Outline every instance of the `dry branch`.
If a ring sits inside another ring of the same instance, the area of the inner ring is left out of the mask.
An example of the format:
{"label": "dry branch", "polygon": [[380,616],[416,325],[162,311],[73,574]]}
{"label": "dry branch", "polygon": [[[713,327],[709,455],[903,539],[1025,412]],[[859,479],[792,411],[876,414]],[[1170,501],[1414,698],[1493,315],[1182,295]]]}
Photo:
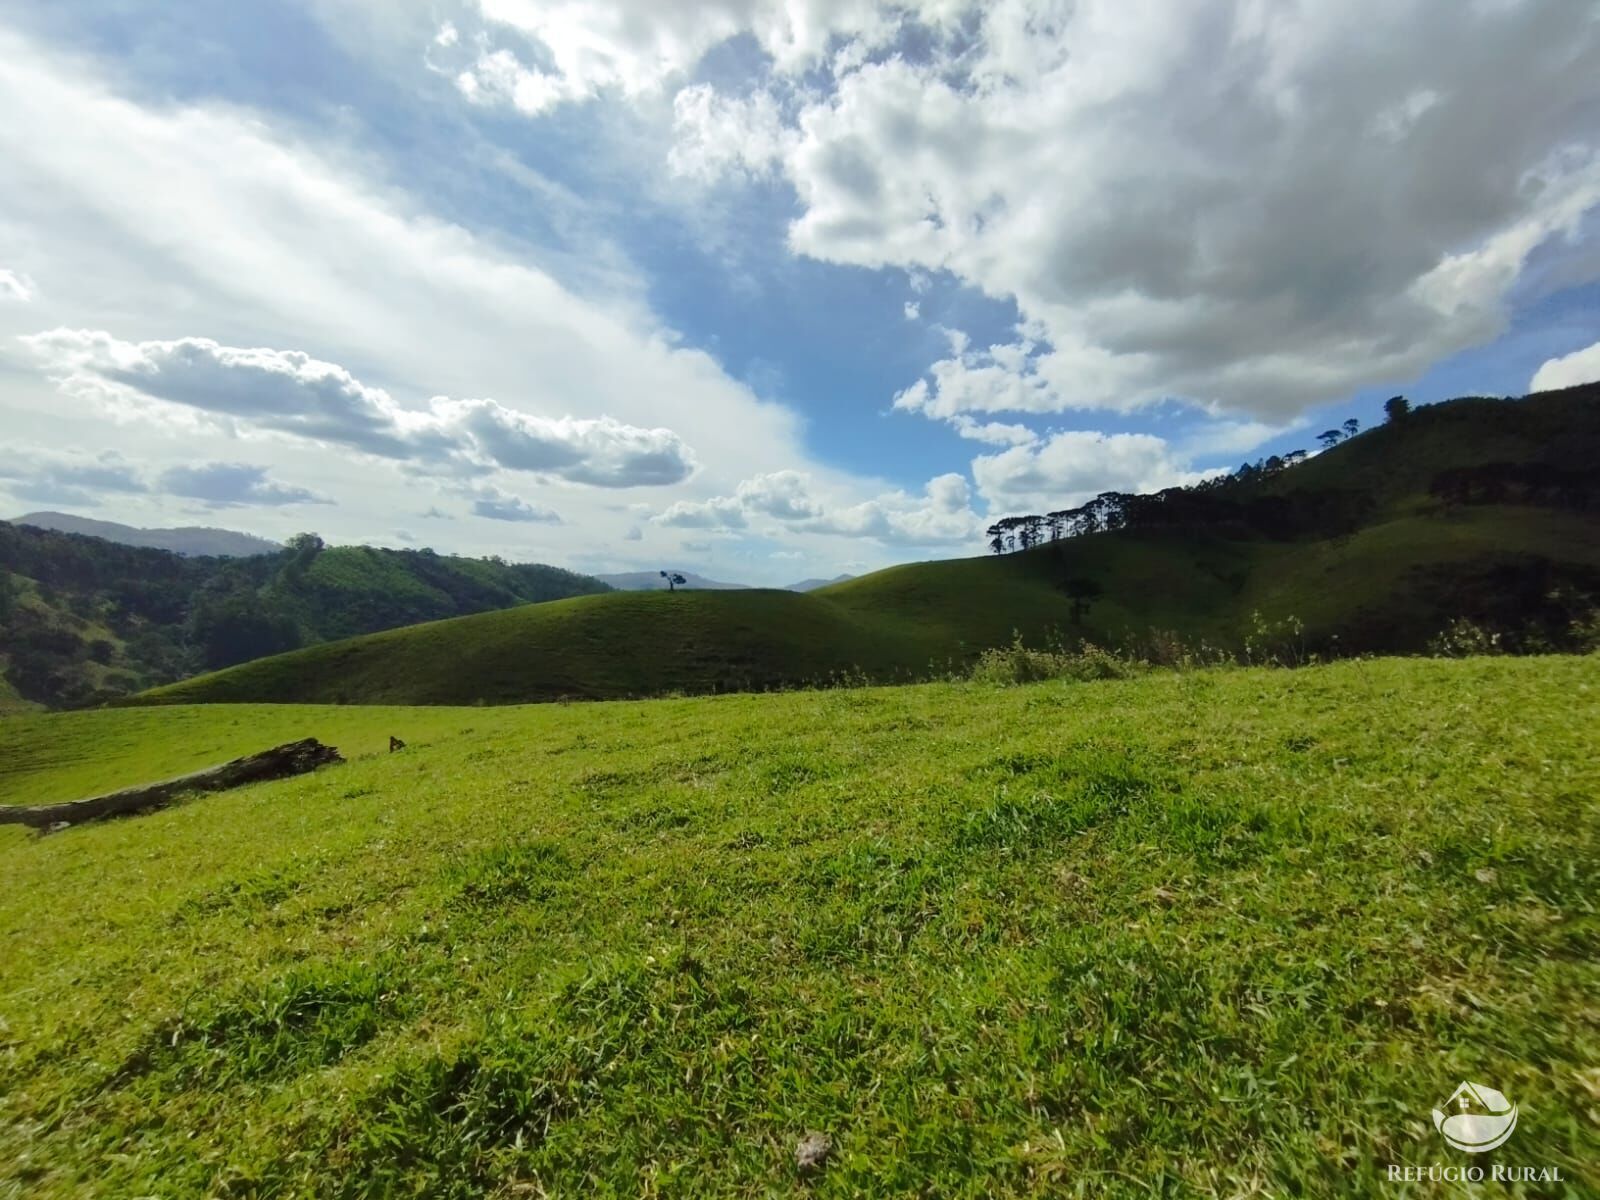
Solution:
{"label": "dry branch", "polygon": [[310,772],[322,765],[344,761],[337,750],[311,737],[158,783],[139,786],[96,797],[59,804],[32,806],[0,806],[0,823],[22,824],[44,829],[67,824],[158,809],[185,795],[226,790],[250,783],[283,778]]}

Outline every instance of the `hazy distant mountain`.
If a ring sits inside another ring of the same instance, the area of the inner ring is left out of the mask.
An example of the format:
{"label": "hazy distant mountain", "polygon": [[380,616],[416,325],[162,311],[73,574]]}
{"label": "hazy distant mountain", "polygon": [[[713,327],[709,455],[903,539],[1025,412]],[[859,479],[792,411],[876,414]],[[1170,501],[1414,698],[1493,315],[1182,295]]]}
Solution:
{"label": "hazy distant mountain", "polygon": [[[654,570],[611,574],[601,574],[594,577],[616,589],[627,591],[650,590],[667,590],[667,581]],[[744,590],[747,585],[712,580],[687,571],[680,571],[686,582],[678,587],[693,590]]]}
{"label": "hazy distant mountain", "polygon": [[157,529],[140,528],[56,512],[42,511],[14,518],[9,523],[96,537],[128,546],[162,549],[186,556],[246,557],[277,552],[282,549],[280,544],[245,533],[207,527],[188,527]]}
{"label": "hazy distant mountain", "polygon": [[795,592],[808,592],[828,585],[845,582],[856,577],[849,574],[842,574],[830,579],[811,578],[788,585],[784,590]]}
{"label": "hazy distant mountain", "polygon": [[[619,590],[629,591],[644,590],[666,590],[666,582],[655,570],[623,573],[598,575],[593,577]],[[717,581],[684,570],[687,582],[679,587],[694,590],[748,590],[750,585]],[[842,582],[855,577],[847,573],[831,579],[812,578],[784,586],[781,590],[796,592],[807,592],[830,584]]]}

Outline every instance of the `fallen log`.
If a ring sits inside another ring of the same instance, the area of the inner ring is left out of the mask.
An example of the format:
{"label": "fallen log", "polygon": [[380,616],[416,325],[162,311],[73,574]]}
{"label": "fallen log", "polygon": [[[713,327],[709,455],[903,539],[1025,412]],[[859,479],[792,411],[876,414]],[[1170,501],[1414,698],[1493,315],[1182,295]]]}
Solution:
{"label": "fallen log", "polygon": [[236,759],[229,762],[158,783],[139,786],[96,797],[64,803],[34,806],[0,806],[0,824],[23,824],[43,830],[98,819],[160,809],[186,795],[226,790],[250,783],[285,778],[310,772],[323,765],[344,761],[336,749],[309,738]]}

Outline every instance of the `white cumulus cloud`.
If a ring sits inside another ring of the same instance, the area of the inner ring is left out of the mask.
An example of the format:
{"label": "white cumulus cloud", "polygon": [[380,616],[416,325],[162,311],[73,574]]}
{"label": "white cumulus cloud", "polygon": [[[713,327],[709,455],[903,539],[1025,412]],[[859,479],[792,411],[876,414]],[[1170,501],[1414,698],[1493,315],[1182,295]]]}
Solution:
{"label": "white cumulus cloud", "polygon": [[757,179],[776,170],[795,135],[785,128],[777,102],[768,92],[758,92],[744,99],[719,96],[709,85],[699,84],[681,89],[674,99],[674,142],[668,153],[668,165],[674,173],[709,181],[734,170]]}
{"label": "white cumulus cloud", "polygon": [[1600,381],[1600,341],[1561,357],[1551,359],[1542,364],[1533,377],[1528,387],[1531,392],[1547,391]]}
{"label": "white cumulus cloud", "polygon": [[68,394],[104,395],[107,388],[124,389],[155,400],[188,407],[243,425],[420,466],[493,468],[547,474],[572,482],[613,488],[679,483],[694,471],[694,456],[671,430],[635,428],[607,417],[588,419],[533,416],[486,399],[433,399],[423,411],[403,408],[383,389],[367,386],[341,366],[315,359],[301,351],[227,347],[204,337],[130,343],[102,331],[59,329],[21,338]]}
{"label": "white cumulus cloud", "polygon": [[696,503],[678,502],[652,518],[658,524],[698,529],[745,530],[753,517],[767,518],[768,531],[818,534],[871,539],[886,545],[936,547],[972,542],[983,525],[971,506],[971,490],[964,476],[952,472],[930,480],[920,496],[894,490],[863,501],[817,493],[814,480],[805,473],[789,470],[751,477],[741,482],[733,495]]}
{"label": "white cumulus cloud", "polygon": [[[457,86],[476,102],[510,104],[530,114],[540,114],[560,104],[587,102],[609,91],[629,98],[654,93],[687,76],[710,49],[741,35],[752,39],[782,77],[793,78],[828,63],[836,70],[848,70],[892,44],[915,14],[917,25],[932,23],[952,33],[971,6],[964,0],[924,0],[919,4],[888,4],[867,0],[635,0],[473,0],[482,24],[471,53],[462,62]],[[499,44],[507,31],[535,44],[532,55]]]}
{"label": "white cumulus cloud", "polygon": [[1205,474],[1191,469],[1162,438],[1147,434],[1108,434],[1092,431],[1058,431],[1035,445],[1018,447],[972,460],[973,476],[992,513],[1054,510],[1072,506],[1108,490],[1139,493],[1198,482]]}

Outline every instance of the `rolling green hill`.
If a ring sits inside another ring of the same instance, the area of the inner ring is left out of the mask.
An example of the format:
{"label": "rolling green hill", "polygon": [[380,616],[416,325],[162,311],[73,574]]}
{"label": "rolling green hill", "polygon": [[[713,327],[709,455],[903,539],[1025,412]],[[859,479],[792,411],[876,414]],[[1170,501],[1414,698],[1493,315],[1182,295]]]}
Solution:
{"label": "rolling green hill", "polygon": [[[1559,471],[1580,468],[1600,441],[1600,387],[1512,401],[1464,400],[1417,410],[1399,423],[1369,431],[1278,475],[1238,484],[1243,495],[1330,492],[1365,495],[1363,524],[1328,536],[1269,537],[1240,526],[1132,528],[1068,538],[1015,554],[900,566],[802,594],[768,591],[612,594],[407,628],[264,659],[157,690],[140,699],[162,703],[224,701],[461,704],[766,689],[853,675],[883,681],[933,677],[1019,635],[1034,645],[1055,638],[1127,646],[1158,630],[1236,652],[1258,624],[1302,623],[1301,650],[1324,654],[1419,651],[1455,618],[1468,618],[1533,648],[1561,645],[1562,630],[1600,602],[1600,496],[1593,512],[1501,496],[1498,503],[1442,503],[1429,490],[1441,471],[1508,461]],[[1100,595],[1076,621],[1068,584],[1092,580]]]}
{"label": "rolling green hill", "polygon": [[[1175,631],[1184,641],[1238,649],[1258,612],[1270,623],[1297,616],[1305,625],[1308,651],[1418,651],[1456,616],[1516,622],[1552,585],[1585,583],[1600,595],[1600,524],[1589,518],[1508,507],[1482,507],[1446,517],[1401,517],[1332,541],[1281,544],[1184,535],[1096,535],[1013,556],[906,565],[807,594],[755,589],[736,592],[622,593],[586,597],[410,627],[267,658],[144,693],[135,703],[252,702],[467,704],[771,689],[851,676],[884,682],[936,677],[1019,634],[1030,644],[1078,638],[1114,645],[1132,643],[1152,629]],[[1077,625],[1061,581],[1081,574],[1106,581],[1106,594]]]}
{"label": "rolling green hill", "polygon": [[888,620],[858,616],[841,606],[784,591],[754,589],[716,592],[628,592],[584,597],[400,629],[267,658],[146,693],[137,702],[275,702],[457,704],[630,696],[673,692],[756,690],[858,669],[875,678],[905,677],[943,648],[939,636]]}
{"label": "rolling green hill", "polygon": [[365,547],[327,547],[310,537],[278,553],[242,558],[186,557],[160,549],[132,547],[96,538],[0,522],[0,707],[12,699],[55,706],[98,703],[205,670],[300,646],[438,618],[609,590],[596,580],[552,567]]}
{"label": "rolling green hill", "polygon": [[1559,470],[1592,469],[1600,462],[1600,383],[1515,398],[1466,397],[1414,409],[1400,421],[1368,430],[1260,485],[1266,490],[1353,488],[1369,496],[1385,509],[1416,502],[1428,493],[1430,482],[1443,470],[1498,462],[1537,463]]}
{"label": "rolling green hill", "polygon": [[[962,684],[495,709],[224,705],[43,714],[0,721],[0,802],[49,802],[168,776],[281,741],[315,735],[343,749],[346,765],[44,837],[0,825],[0,1195],[36,1198],[160,1196],[440,1197],[1000,1197],[1456,1196],[1460,1183],[1388,1184],[1389,1167],[1459,1164],[1429,1119],[1463,1079],[1486,1081],[1526,1107],[1504,1162],[1557,1168],[1566,1182],[1505,1195],[1600,1195],[1600,1127],[1594,1120],[1600,937],[1593,909],[1600,844],[1600,694],[1594,656],[1359,660],[1302,670],[1163,671],[1124,681],[1003,687]],[[795,1144],[813,1129],[832,1139],[833,1155],[807,1179],[795,1170]]]}

